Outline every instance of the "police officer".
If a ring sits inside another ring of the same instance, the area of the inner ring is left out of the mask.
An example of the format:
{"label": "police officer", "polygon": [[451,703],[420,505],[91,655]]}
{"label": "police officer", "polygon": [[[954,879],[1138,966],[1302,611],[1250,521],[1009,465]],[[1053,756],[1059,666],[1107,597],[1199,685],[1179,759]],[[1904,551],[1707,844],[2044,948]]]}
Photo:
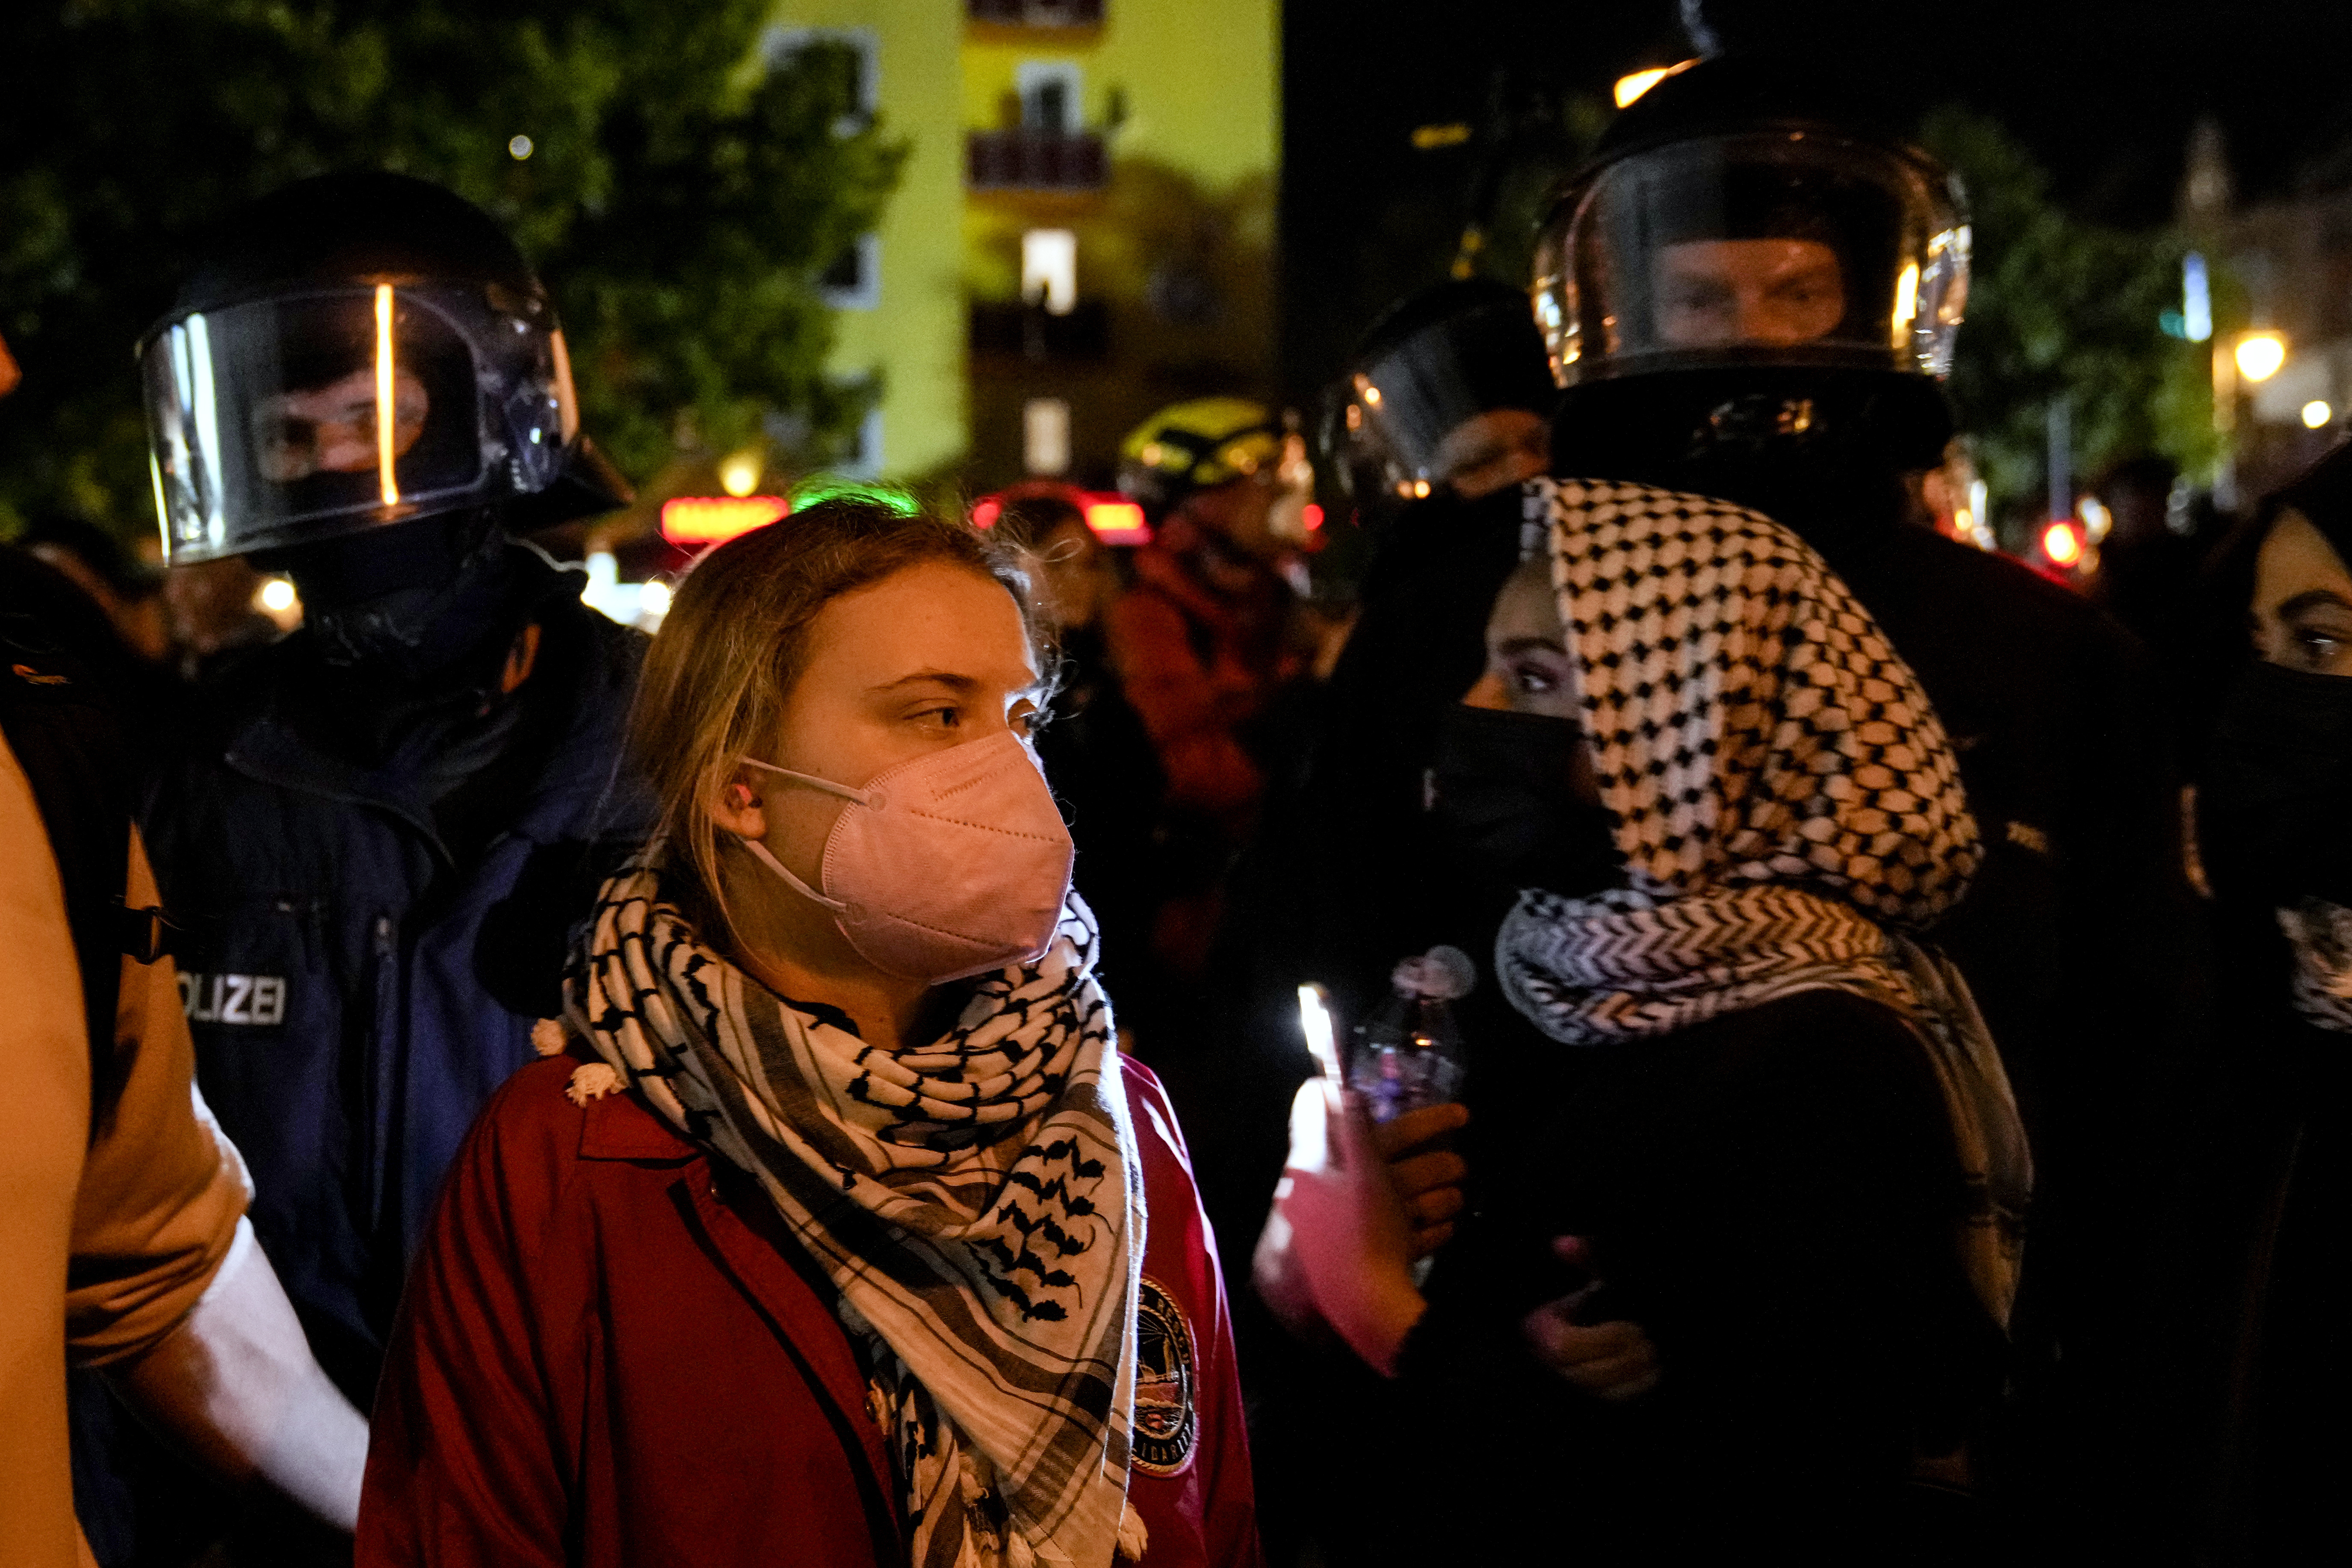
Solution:
{"label": "police officer", "polygon": [[183,983],[203,1090],[252,1167],[255,1226],[281,1271],[320,1363],[365,1409],[408,1258],[445,1167],[487,1096],[532,1055],[533,1021],[554,1014],[567,925],[617,849],[646,830],[646,803],[615,760],[645,639],[583,606],[583,580],[515,536],[624,504],[626,487],[583,437],[564,339],[545,289],[511,241],[488,215],[438,186],[386,173],[330,174],[281,189],[230,221],[140,349],[163,531],[173,564],[239,555],[294,581],[305,625],[219,683],[214,704],[155,789],[145,819],[168,904],[182,925]]}
{"label": "police officer", "polygon": [[[2005,559],[1947,541],[1929,529],[1920,487],[1953,433],[1941,387],[1966,300],[1970,233],[1955,182],[1800,57],[1731,53],[1666,77],[1614,122],[1591,161],[1561,186],[1540,233],[1534,307],[1563,396],[1552,437],[1552,472],[1695,491],[1754,506],[1798,531],[1845,579],[1918,675],[1953,738],[1989,854],[1967,902],[1937,934],[1968,975],[2017,1085],[2035,1149],[2038,1210],[2017,1317],[2019,1428],[1988,1448],[2029,1510],[2114,1538],[2128,1364],[2136,1213],[2150,1175],[2143,1095],[2195,1021],[2201,959],[2179,863],[2178,795],[2143,655],[2088,605]],[[1421,531],[1422,559],[1396,574],[1419,588],[1367,610],[1339,675],[1320,790],[1355,803],[1355,837],[1408,840],[1415,795],[1447,766],[1431,709],[1455,700],[1479,673],[1482,609],[1518,552],[1522,509],[1510,496],[1450,511],[1445,531]],[[1374,973],[1431,938],[1427,909],[1359,882],[1338,889],[1318,923],[1321,963]]]}
{"label": "police officer", "polygon": [[1444,489],[1465,500],[1476,500],[1548,470],[1550,414],[1558,397],[1523,291],[1489,278],[1443,282],[1396,301],[1369,329],[1333,400],[1337,416],[1325,432],[1324,452],[1360,506],[1371,501],[1388,508]]}

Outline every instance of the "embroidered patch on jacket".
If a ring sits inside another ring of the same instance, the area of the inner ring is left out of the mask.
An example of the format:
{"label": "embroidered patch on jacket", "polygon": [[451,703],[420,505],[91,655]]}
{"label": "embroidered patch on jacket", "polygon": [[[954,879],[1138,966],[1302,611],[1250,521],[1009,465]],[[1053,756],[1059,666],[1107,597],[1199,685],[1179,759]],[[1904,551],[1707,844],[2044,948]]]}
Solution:
{"label": "embroidered patch on jacket", "polygon": [[1191,1462],[1198,1436],[1196,1352],[1192,1328],[1171,1294],[1148,1275],[1142,1278],[1139,1296],[1137,1371],[1131,1460],[1134,1469],[1165,1478],[1181,1472]]}

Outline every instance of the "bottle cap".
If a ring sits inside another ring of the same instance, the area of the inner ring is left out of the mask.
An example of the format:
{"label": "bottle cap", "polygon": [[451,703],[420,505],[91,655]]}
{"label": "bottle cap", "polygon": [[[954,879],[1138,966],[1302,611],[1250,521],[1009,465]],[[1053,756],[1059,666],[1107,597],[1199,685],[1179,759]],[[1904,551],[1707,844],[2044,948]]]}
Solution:
{"label": "bottle cap", "polygon": [[1477,982],[1477,969],[1473,960],[1460,949],[1448,945],[1438,945],[1421,957],[1402,960],[1391,973],[1392,987],[1398,994],[1431,1000],[1454,1000],[1468,994]]}

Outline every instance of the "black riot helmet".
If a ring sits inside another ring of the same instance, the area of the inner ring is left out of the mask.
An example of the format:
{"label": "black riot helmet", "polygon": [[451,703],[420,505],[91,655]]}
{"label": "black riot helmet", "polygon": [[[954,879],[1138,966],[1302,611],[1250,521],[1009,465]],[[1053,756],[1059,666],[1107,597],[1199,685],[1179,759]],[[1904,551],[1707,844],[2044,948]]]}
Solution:
{"label": "black riot helmet", "polygon": [[1623,476],[1695,487],[1712,466],[1744,472],[1869,459],[1913,468],[1934,466],[1952,428],[1941,391],[1967,297],[1970,233],[1959,186],[1945,168],[1892,130],[1890,121],[1807,58],[1760,50],[1706,58],[1666,75],[1618,117],[1592,159],[1558,189],[1538,240],[1534,309],[1563,398],[1559,437],[1565,462],[1617,451]]}
{"label": "black riot helmet", "polygon": [[1498,410],[1521,410],[1548,419],[1559,395],[1547,368],[1546,345],[1536,329],[1526,291],[1484,279],[1447,281],[1411,295],[1390,308],[1370,329],[1332,400],[1335,416],[1325,426],[1325,453],[1354,489],[1357,475],[1379,473],[1381,486],[1408,499],[1445,482],[1458,453],[1448,451],[1448,439],[1475,416]]}
{"label": "black riot helmet", "polygon": [[140,349],[158,503],[169,560],[182,563],[298,546],[452,513],[495,514],[510,530],[526,532],[626,503],[627,485],[583,436],[564,339],[545,290],[512,241],[488,215],[438,185],[391,173],[361,172],[322,175],[283,188],[232,216]]}

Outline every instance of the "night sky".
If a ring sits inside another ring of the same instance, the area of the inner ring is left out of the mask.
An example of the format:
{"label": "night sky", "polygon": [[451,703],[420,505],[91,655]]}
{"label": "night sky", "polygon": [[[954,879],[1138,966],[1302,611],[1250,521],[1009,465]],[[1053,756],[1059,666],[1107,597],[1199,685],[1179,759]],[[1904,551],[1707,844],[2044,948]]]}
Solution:
{"label": "night sky", "polygon": [[[2352,174],[2351,3],[2219,4],[2219,0],[1964,0],[1938,5],[1847,0],[1771,5],[1717,2],[1708,9],[1727,36],[1775,31],[1804,41],[1874,82],[1882,98],[1920,109],[1957,100],[2000,119],[2051,168],[2060,195],[2080,214],[2126,226],[2158,225],[2171,216],[2189,125],[2206,112],[2222,122],[2242,198],[2281,195],[2337,163],[2337,179]],[[1600,97],[1622,73],[1688,55],[1672,0],[1541,4],[1534,0],[1286,0],[1286,395],[1307,398],[1383,300],[1440,276],[1462,218],[1473,156],[1468,151],[1415,152],[1410,139],[1414,126],[1483,119],[1497,68]]]}

